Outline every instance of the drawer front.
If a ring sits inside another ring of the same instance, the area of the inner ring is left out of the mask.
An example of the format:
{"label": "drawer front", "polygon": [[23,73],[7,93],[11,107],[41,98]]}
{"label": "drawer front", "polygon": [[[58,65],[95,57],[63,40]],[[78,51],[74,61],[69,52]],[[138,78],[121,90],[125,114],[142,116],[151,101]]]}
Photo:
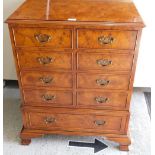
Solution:
{"label": "drawer front", "polygon": [[79,131],[96,132],[108,132],[108,131],[113,133],[118,132],[121,130],[121,125],[123,117],[119,116],[105,116],[87,115],[68,114],[60,114],[42,113],[36,113],[29,112],[31,113],[28,113],[30,120],[29,119],[30,128],[33,128],[46,130],[50,130],[54,129],[59,130]]}
{"label": "drawer front", "polygon": [[95,91],[91,91],[87,90],[89,91],[79,91],[77,94],[77,104],[80,106],[90,106],[88,107],[92,106],[94,108],[98,108],[96,107],[103,108],[109,107],[111,108],[116,107],[121,108],[125,108],[125,107],[127,100],[127,93],[122,93],[124,92],[119,93],[107,92]]}
{"label": "drawer front", "polygon": [[73,77],[71,73],[55,72],[36,71],[22,71],[21,74],[21,81],[23,86],[33,86],[31,87],[38,86],[44,87],[57,88],[72,88],[73,84]]}
{"label": "drawer front", "polygon": [[137,32],[138,31],[121,31],[113,30],[115,31],[109,30],[93,30],[79,29],[78,32],[78,48],[84,48],[101,49],[134,49],[135,47]]}
{"label": "drawer front", "polygon": [[133,55],[132,54],[128,55],[122,54],[113,55],[109,54],[105,54],[87,53],[78,53],[77,60],[77,68],[80,70],[108,70],[125,71],[130,71],[132,67],[133,57]]}
{"label": "drawer front", "polygon": [[68,29],[59,29],[41,28],[29,28],[23,27],[25,28],[15,28],[13,29],[14,35],[15,46],[20,47],[49,47],[54,49],[65,48],[72,48],[72,30]]}
{"label": "drawer front", "polygon": [[23,90],[24,94],[25,103],[30,105],[47,106],[54,106],[52,105],[56,106],[71,105],[73,104],[73,97],[72,92],[68,91],[57,91],[41,89],[42,90],[34,89],[36,90],[29,89],[25,89]]}
{"label": "drawer front", "polygon": [[68,53],[48,52],[40,52],[38,51],[34,52],[22,51],[18,51],[18,57],[19,65],[21,69],[23,68],[28,69],[33,68],[46,69],[50,70],[51,69],[72,69],[72,53]]}
{"label": "drawer front", "polygon": [[100,74],[92,74],[80,73],[78,74],[77,75],[77,87],[80,88],[90,88],[94,89],[92,88],[103,89],[118,89],[127,90],[129,86],[129,82],[130,76],[128,75],[116,75]]}

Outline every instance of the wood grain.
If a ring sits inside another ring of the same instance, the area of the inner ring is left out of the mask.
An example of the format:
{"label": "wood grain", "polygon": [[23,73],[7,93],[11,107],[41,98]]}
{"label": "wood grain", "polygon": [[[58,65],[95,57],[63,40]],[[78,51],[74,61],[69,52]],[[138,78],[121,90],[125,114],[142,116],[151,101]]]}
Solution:
{"label": "wood grain", "polygon": [[[124,71],[131,71],[133,59],[133,55],[132,54],[128,55],[119,54],[115,54],[95,53],[81,53],[81,52],[77,54],[77,68],[80,70],[100,70],[105,71],[103,70],[108,70],[113,71],[111,70]],[[97,61],[101,61],[99,60],[104,61],[111,61],[111,64],[103,66],[103,65],[97,63]]]}
{"label": "wood grain", "polygon": [[[41,47],[48,47],[57,49],[62,48],[72,48],[72,31],[69,29],[59,29],[41,28],[28,28],[24,27],[26,28],[14,28],[13,30],[14,36],[15,46],[20,47]],[[42,43],[38,42],[38,41],[35,36],[35,35],[39,34],[45,34],[50,36],[51,38],[48,42]]]}
{"label": "wood grain", "polygon": [[[88,74],[83,73],[79,73],[78,75],[77,73],[77,87],[80,88],[93,88],[91,89],[95,88],[104,90],[111,89],[123,90],[127,90],[129,86],[129,82],[130,76],[128,75],[120,75],[114,74],[116,75],[100,74],[94,74],[86,73]],[[104,81],[108,81],[108,83],[104,85],[102,85],[102,80]],[[101,84],[98,83],[97,80],[101,80]]]}
{"label": "wood grain", "polygon": [[[125,119],[125,117],[113,117],[109,115],[104,116],[92,115],[79,115],[81,114],[76,115],[62,114],[42,113],[33,113],[29,112],[27,113],[30,122],[27,123],[30,125],[26,128],[33,129],[51,130],[55,129],[56,130],[64,129],[62,130],[74,131],[78,131],[83,130],[81,131],[86,131],[90,132],[95,130],[95,132],[102,132],[109,133],[107,132],[114,133],[119,133],[119,132],[121,129],[121,125],[122,119]],[[101,125],[98,125],[97,126],[96,121],[105,122]],[[52,122],[46,123],[46,119],[54,119]]]}
{"label": "wood grain", "polygon": [[35,71],[23,71],[20,73],[21,77],[22,85],[24,87],[35,87],[33,86],[40,87],[45,87],[49,88],[47,87],[54,88],[72,88],[73,84],[73,75],[71,73],[55,72],[43,71],[45,70],[41,71],[37,71],[33,70]]}
{"label": "wood grain", "polygon": [[[43,69],[47,70],[56,69],[66,69],[71,70],[72,68],[72,53],[67,53],[49,52],[47,53],[39,51],[35,52],[29,52],[19,51],[17,52],[18,58],[18,62],[21,69],[31,69],[29,68],[38,69]],[[40,63],[39,58],[47,59],[50,58],[51,60],[50,62],[46,64]]]}
{"label": "wood grain", "polygon": [[53,0],[49,3],[48,1],[44,0],[40,0],[39,4],[37,1],[33,0],[28,0],[30,1],[26,2],[18,9],[8,18],[8,22],[11,20],[28,20],[27,22],[34,20],[41,21],[68,21],[69,18],[76,18],[76,20],[81,22],[84,21],[89,22],[93,21],[98,22],[108,22],[113,23],[111,22],[134,23],[143,23],[143,22],[135,6],[132,1],[128,0],[124,1],[125,0],[114,0],[116,1],[110,0],[111,1],[103,0],[96,0],[98,1],[92,0],[66,0],[68,1],[60,0]]}
{"label": "wood grain", "polygon": [[[100,91],[96,92],[97,91],[93,91],[87,90],[89,91],[79,91],[77,94],[77,104],[80,106],[85,106],[89,107],[91,106],[95,108],[98,107],[103,108],[108,107],[112,108],[115,107],[119,107],[119,109],[121,109],[125,108],[126,103],[127,99],[127,93],[123,92],[119,93],[108,92],[104,91]],[[99,97],[107,99],[103,102],[98,102],[97,103],[96,98],[100,98]]]}
{"label": "wood grain", "polygon": [[[123,31],[101,30],[90,29],[90,30],[83,29],[79,29],[77,33],[78,33],[78,48],[90,48],[95,49],[99,48],[108,49],[133,49],[135,48],[135,44],[137,33],[137,31]],[[101,37],[111,37],[113,38],[113,42],[108,44],[100,44],[99,39]]]}
{"label": "wood grain", "polygon": [[23,90],[24,94],[25,103],[26,105],[37,106],[59,106],[70,105],[70,107],[73,103],[73,97],[72,92],[66,91],[55,91],[44,89],[34,89],[36,90],[29,89],[25,89]]}

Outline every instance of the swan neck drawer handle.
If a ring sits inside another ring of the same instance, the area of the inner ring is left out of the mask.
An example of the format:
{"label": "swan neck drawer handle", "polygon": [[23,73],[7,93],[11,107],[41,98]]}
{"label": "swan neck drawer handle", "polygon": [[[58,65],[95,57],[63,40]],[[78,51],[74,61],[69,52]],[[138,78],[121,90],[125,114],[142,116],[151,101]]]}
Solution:
{"label": "swan neck drawer handle", "polygon": [[38,79],[40,80],[45,84],[50,84],[53,80],[53,78],[51,77],[42,77]]}
{"label": "swan neck drawer handle", "polygon": [[56,97],[57,96],[53,95],[46,94],[42,96],[43,100],[47,101],[51,101],[55,99]]}
{"label": "swan neck drawer handle", "polygon": [[57,120],[55,118],[51,117],[46,117],[45,116],[44,121],[46,124],[51,124],[55,122]]}
{"label": "swan neck drawer handle", "polygon": [[99,79],[98,80],[97,78],[96,83],[101,86],[105,86],[109,84],[111,82],[109,80]]}
{"label": "swan neck drawer handle", "polygon": [[49,64],[53,62],[53,58],[51,57],[50,57],[46,56],[48,57],[37,57],[37,60],[39,63],[44,65]]}
{"label": "swan neck drawer handle", "polygon": [[100,45],[111,44],[113,43],[114,39],[112,36],[100,36],[99,38],[98,36],[98,41]]}
{"label": "swan neck drawer handle", "polygon": [[106,97],[95,97],[95,101],[98,103],[106,103],[108,100],[108,98]]}
{"label": "swan neck drawer handle", "polygon": [[96,63],[99,65],[105,67],[103,66],[107,66],[113,63],[111,62],[113,61],[106,59],[98,59],[100,60],[96,60]]}
{"label": "swan neck drawer handle", "polygon": [[94,123],[98,126],[105,125],[106,121],[99,120],[95,120],[95,122]]}
{"label": "swan neck drawer handle", "polygon": [[49,35],[47,34],[34,34],[34,36],[37,41],[42,44],[47,43],[53,38]]}

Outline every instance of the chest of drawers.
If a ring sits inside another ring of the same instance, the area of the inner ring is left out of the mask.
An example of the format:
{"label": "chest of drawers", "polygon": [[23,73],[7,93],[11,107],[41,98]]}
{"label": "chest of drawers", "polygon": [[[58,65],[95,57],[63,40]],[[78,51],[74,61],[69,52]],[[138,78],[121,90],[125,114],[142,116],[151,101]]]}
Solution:
{"label": "chest of drawers", "polygon": [[100,136],[119,143],[120,150],[127,150],[131,142],[128,133],[128,126],[130,113],[129,109],[138,52],[139,43],[142,29],[144,25],[142,20],[134,5],[131,1],[115,0],[117,1],[97,0],[70,0],[66,1],[60,0],[53,0],[49,1],[43,0],[27,0],[24,4],[17,9],[6,21],[9,26],[10,34],[16,66],[22,101],[21,107],[23,122],[23,128],[20,134],[22,144],[29,144],[33,138],[49,134]]}

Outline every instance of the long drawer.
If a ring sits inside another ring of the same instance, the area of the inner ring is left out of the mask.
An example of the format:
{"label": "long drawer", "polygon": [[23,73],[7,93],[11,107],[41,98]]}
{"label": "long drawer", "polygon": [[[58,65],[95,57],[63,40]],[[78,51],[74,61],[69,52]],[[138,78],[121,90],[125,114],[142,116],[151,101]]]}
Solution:
{"label": "long drawer", "polygon": [[72,30],[70,29],[62,29],[56,28],[58,29],[46,28],[29,28],[23,27],[25,28],[14,28],[13,30],[14,36],[15,46],[20,47],[49,47],[53,49],[66,48],[72,48]]}
{"label": "long drawer", "polygon": [[135,47],[137,32],[138,31],[134,31],[110,30],[104,30],[86,29],[79,29],[78,32],[78,48],[86,48],[97,49],[101,48],[106,49],[134,49]]}
{"label": "long drawer", "polygon": [[130,75],[120,75],[114,74],[116,75],[108,74],[99,74],[91,73],[93,74],[87,73],[78,73],[77,76],[77,88],[81,88],[84,89],[86,88],[95,89],[93,88],[98,89],[104,89],[102,90],[111,89],[115,89],[120,90],[118,89],[127,90],[129,86]]}
{"label": "long drawer", "polygon": [[73,77],[72,73],[56,72],[50,72],[46,71],[48,72],[42,71],[21,71],[20,76],[21,74],[21,82],[23,86],[32,86],[30,87],[39,86],[43,87],[58,88],[72,88],[73,84]]}
{"label": "long drawer", "polygon": [[66,69],[71,70],[72,68],[72,53],[54,52],[45,52],[39,51],[31,52],[26,51],[22,50],[24,51],[17,51],[18,59],[18,63],[20,68],[23,69],[29,69],[36,68],[49,70],[54,69]]}
{"label": "long drawer", "polygon": [[131,54],[115,54],[95,53],[85,53],[79,52],[77,55],[77,69],[80,70],[101,70],[120,71],[130,71],[132,67],[133,59],[133,55]]}
{"label": "long drawer", "polygon": [[42,89],[24,89],[23,91],[24,96],[25,104],[29,105],[42,106],[64,106],[73,105],[73,96],[72,92],[68,91],[58,91]]}
{"label": "long drawer", "polygon": [[127,101],[128,94],[125,92],[114,92],[98,91],[92,91],[89,90],[85,91],[78,91],[77,94],[77,105],[80,106],[84,107],[101,108],[113,108],[118,107],[116,108],[124,109],[126,105]]}
{"label": "long drawer", "polygon": [[106,112],[101,115],[89,114],[74,114],[62,113],[42,112],[44,111],[36,112],[30,112],[26,111],[24,116],[26,116],[26,119],[24,120],[27,120],[26,125],[25,123],[26,128],[34,129],[49,130],[56,130],[75,131],[87,132],[110,133],[119,133],[124,132],[126,120],[127,120],[127,115],[119,114],[116,111],[114,115],[112,115],[111,116],[112,110],[110,114],[109,114]]}

